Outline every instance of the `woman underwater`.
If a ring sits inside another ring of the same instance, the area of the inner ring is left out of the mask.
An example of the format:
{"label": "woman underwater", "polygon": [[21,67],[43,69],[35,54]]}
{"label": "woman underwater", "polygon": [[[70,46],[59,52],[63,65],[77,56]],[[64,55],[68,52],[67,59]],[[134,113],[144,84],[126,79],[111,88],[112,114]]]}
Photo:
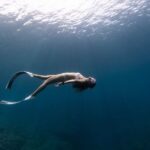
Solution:
{"label": "woman underwater", "polygon": [[69,72],[57,74],[51,75],[42,75],[36,74],[26,71],[21,71],[16,73],[15,73],[9,81],[6,87],[6,89],[11,89],[13,83],[15,79],[19,76],[23,74],[26,74],[30,76],[31,77],[33,77],[44,80],[42,84],[32,93],[24,99],[20,101],[15,102],[3,100],[0,101],[0,104],[6,104],[10,105],[11,104],[15,104],[20,103],[20,102],[29,100],[33,98],[37,95],[48,86],[48,85],[53,84],[57,87],[67,84],[72,84],[73,88],[77,89],[78,91],[82,91],[89,88],[93,88],[96,84],[96,79],[95,79],[91,77],[86,77],[79,73],[75,72]]}

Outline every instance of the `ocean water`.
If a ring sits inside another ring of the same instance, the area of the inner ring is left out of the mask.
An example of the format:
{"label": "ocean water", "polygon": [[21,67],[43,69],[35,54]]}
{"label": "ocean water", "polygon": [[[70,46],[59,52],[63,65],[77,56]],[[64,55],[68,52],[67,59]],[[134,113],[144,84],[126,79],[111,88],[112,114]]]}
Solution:
{"label": "ocean water", "polygon": [[31,78],[27,76],[20,76],[15,82],[11,92],[5,89],[6,84],[11,77],[15,72],[25,70],[41,74],[50,74],[66,72],[79,72],[86,76],[92,76],[96,78],[97,84],[94,89],[89,89],[83,92],[77,92],[68,85],[57,88],[51,85],[38,95],[34,100],[10,106],[4,105],[0,105],[0,150],[150,150],[150,63],[150,1],[148,0],[80,0],[45,0],[41,1],[31,0],[8,0],[10,1],[0,0],[0,99],[13,100],[19,100],[27,96],[43,82],[38,79]]}

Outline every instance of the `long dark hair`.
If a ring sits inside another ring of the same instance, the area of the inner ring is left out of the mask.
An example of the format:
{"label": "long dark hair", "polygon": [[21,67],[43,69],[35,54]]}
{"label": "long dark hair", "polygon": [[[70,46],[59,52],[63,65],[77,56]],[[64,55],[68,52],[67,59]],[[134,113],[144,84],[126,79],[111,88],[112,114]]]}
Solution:
{"label": "long dark hair", "polygon": [[74,82],[76,83],[72,83],[74,84],[72,85],[74,89],[78,92],[81,92],[87,89],[88,89],[88,83],[86,82],[81,82],[83,83],[79,82]]}

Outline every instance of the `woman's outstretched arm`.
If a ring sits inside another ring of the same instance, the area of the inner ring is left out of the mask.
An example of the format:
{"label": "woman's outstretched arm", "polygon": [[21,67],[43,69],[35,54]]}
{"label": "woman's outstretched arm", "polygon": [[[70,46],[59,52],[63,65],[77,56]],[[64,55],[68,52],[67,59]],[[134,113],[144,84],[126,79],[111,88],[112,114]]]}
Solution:
{"label": "woman's outstretched arm", "polygon": [[68,80],[64,82],[58,82],[56,85],[56,87],[58,87],[65,84],[74,83],[79,82],[77,83],[81,82],[80,83],[84,81],[84,79],[70,79],[72,80]]}

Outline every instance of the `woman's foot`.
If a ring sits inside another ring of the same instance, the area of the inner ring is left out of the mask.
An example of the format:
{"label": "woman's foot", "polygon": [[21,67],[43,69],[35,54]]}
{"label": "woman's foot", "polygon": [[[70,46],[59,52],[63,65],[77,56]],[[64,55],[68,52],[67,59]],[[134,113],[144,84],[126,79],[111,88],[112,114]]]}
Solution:
{"label": "woman's foot", "polygon": [[33,73],[29,72],[25,72],[31,77],[34,77]]}
{"label": "woman's foot", "polygon": [[31,95],[27,96],[24,100],[24,101],[33,99],[35,97]]}

